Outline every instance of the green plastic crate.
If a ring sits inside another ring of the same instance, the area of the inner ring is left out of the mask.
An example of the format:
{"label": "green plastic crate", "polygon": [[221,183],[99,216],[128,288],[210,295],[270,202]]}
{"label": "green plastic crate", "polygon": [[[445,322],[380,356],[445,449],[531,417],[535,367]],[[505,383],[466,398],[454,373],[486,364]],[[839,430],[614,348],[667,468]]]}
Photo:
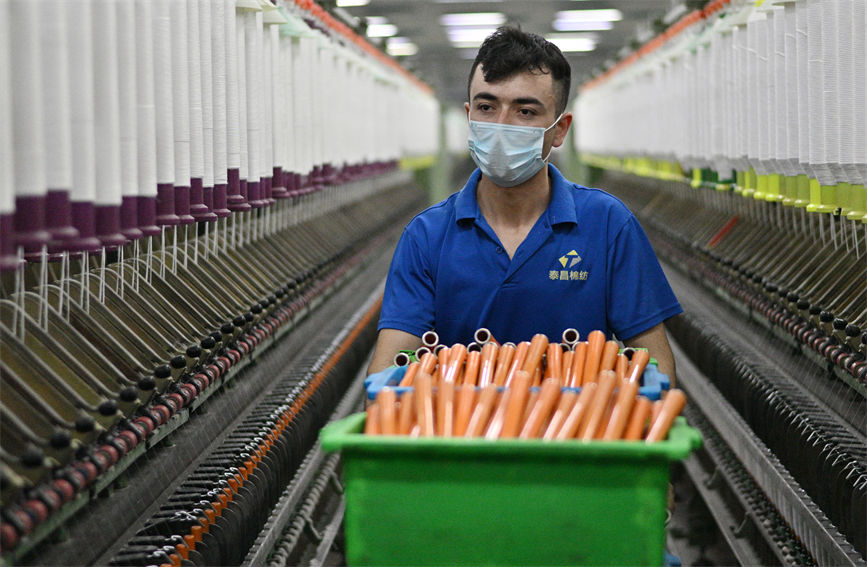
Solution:
{"label": "green plastic crate", "polygon": [[639,442],[500,440],[363,436],[364,414],[359,413],[328,425],[321,432],[322,447],[329,451],[342,451],[346,504],[345,530],[347,563],[356,565],[662,565],[670,462],[687,457],[701,442],[700,434],[679,417],[666,441],[650,444]]}

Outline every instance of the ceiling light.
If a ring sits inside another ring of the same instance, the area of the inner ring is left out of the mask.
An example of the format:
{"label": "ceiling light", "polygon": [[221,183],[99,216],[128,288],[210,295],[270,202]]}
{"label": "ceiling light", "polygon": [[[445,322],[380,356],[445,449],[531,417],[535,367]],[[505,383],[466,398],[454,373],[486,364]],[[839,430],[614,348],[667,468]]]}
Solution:
{"label": "ceiling light", "polygon": [[336,7],[350,7],[365,6],[369,4],[371,0],[337,0]]}
{"label": "ceiling light", "polygon": [[440,17],[440,24],[449,27],[474,26],[497,26],[506,22],[506,18],[505,14],[498,12],[483,12],[481,13],[461,13],[445,14]]}
{"label": "ceiling light", "polygon": [[616,9],[591,9],[589,10],[570,10],[557,12],[556,21],[569,22],[573,22],[577,21],[586,22],[590,21],[597,22],[602,21],[613,22],[622,20],[622,13]]}
{"label": "ceiling light", "polygon": [[494,32],[497,28],[459,28],[457,29],[449,29],[448,32],[449,39],[454,48],[479,48],[486,38]]}
{"label": "ceiling light", "polygon": [[394,57],[408,56],[415,55],[418,51],[418,46],[405,37],[393,37],[388,39],[386,50],[388,54]]}
{"label": "ceiling light", "polygon": [[603,31],[613,29],[613,23],[609,21],[580,21],[554,20],[553,25],[554,29],[558,31]]}
{"label": "ceiling light", "polygon": [[367,26],[366,35],[369,37],[389,37],[397,35],[398,31],[397,25],[389,24],[370,24]]}
{"label": "ceiling light", "polygon": [[561,36],[552,35],[546,37],[547,40],[554,44],[563,52],[586,52],[593,51],[596,46],[596,41],[590,37]]}

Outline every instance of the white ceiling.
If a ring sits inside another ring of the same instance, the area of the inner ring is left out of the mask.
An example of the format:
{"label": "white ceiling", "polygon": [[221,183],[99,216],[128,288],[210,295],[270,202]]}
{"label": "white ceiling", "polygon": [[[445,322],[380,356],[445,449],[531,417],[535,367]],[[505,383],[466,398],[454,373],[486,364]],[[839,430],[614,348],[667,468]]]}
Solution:
{"label": "white ceiling", "polygon": [[[343,7],[344,15],[353,18],[383,16],[398,28],[398,35],[406,37],[419,47],[418,54],[398,59],[418,76],[433,87],[441,100],[449,104],[461,104],[466,98],[466,85],[472,58],[450,45],[444,28],[439,23],[440,15],[448,13],[481,12],[504,12],[510,23],[519,23],[522,29],[542,35],[553,33],[552,23],[558,11],[564,10],[616,8],[622,12],[623,20],[614,23],[612,30],[594,32],[598,42],[594,52],[566,53],[572,67],[573,91],[608,61],[616,59],[618,52],[643,35],[645,40],[654,34],[654,23],[676,13],[674,7],[683,5],[685,0],[487,0],[465,1],[443,0],[371,0],[368,5],[361,7]],[[704,4],[693,0],[686,0],[692,4]]]}

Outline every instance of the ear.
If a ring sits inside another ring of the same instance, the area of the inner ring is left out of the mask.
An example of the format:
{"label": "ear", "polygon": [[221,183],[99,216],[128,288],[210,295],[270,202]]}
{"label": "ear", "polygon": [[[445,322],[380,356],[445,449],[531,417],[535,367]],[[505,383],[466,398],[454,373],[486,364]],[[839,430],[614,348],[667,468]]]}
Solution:
{"label": "ear", "polygon": [[470,108],[469,102],[465,102],[464,105],[465,110],[467,117],[467,119],[469,122]]}
{"label": "ear", "polygon": [[573,115],[569,112],[565,112],[557,124],[554,129],[554,136],[552,144],[553,147],[560,147],[565,140],[573,119]]}

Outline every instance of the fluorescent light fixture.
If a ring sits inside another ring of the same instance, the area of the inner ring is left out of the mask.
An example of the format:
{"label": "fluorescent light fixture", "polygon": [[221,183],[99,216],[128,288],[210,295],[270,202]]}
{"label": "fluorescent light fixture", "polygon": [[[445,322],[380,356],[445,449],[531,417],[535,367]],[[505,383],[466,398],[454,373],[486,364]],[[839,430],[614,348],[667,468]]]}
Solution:
{"label": "fluorescent light fixture", "polygon": [[563,52],[586,52],[593,51],[596,46],[596,41],[593,37],[570,35],[550,35],[545,38],[557,46]]}
{"label": "fluorescent light fixture", "polygon": [[482,12],[478,13],[455,13],[442,15],[439,20],[441,25],[449,27],[478,26],[498,26],[506,22],[506,18],[505,14],[498,12]]}
{"label": "fluorescent light fixture", "polygon": [[369,37],[391,37],[397,35],[398,31],[397,25],[389,24],[368,24],[366,34]]}
{"label": "fluorescent light fixture", "polygon": [[365,6],[369,4],[371,0],[337,0],[336,7],[352,7]]}
{"label": "fluorescent light fixture", "polygon": [[553,23],[553,28],[558,31],[604,31],[613,29],[613,23],[609,21],[579,21],[555,20]]}
{"label": "fluorescent light fixture", "polygon": [[452,28],[447,30],[448,37],[453,46],[458,48],[475,47],[479,47],[488,36],[494,32],[496,28],[489,27],[487,28]]}
{"label": "fluorescent light fixture", "polygon": [[613,22],[622,20],[622,13],[616,9],[591,9],[587,10],[570,10],[557,12],[556,21],[567,22],[598,22],[602,21],[609,22]]}
{"label": "fluorescent light fixture", "polygon": [[386,50],[389,55],[396,57],[415,55],[418,51],[418,46],[405,37],[393,37],[388,39]]}

